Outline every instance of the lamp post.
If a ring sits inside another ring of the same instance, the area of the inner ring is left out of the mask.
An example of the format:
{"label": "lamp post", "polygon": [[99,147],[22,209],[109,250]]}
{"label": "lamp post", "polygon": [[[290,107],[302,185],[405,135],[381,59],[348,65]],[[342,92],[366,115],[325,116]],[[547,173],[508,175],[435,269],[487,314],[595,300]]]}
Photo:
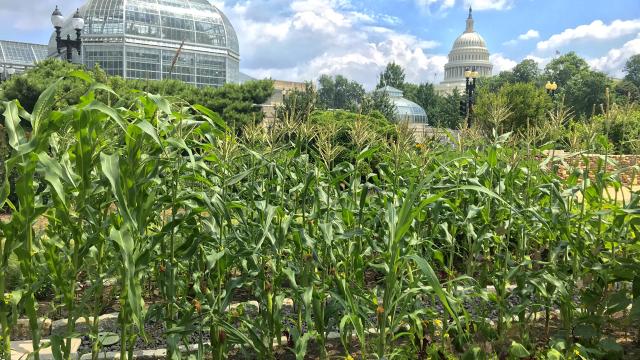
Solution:
{"label": "lamp post", "polygon": [[476,80],[479,75],[475,67],[471,68],[465,68],[464,76],[466,80],[466,86],[467,102],[466,111],[467,125],[470,129],[471,125],[471,116],[473,113],[473,106],[475,102],[474,96],[476,85]]}
{"label": "lamp post", "polygon": [[549,81],[548,81],[545,86],[547,93],[552,99],[555,99],[556,91],[558,89],[558,85],[554,81],[553,83]]}
{"label": "lamp post", "polygon": [[15,74],[16,70],[15,68],[11,67],[0,66],[0,82],[8,80]]}
{"label": "lamp post", "polygon": [[66,59],[68,62],[72,62],[72,53],[73,49],[77,50],[78,55],[80,55],[82,42],[81,37],[81,32],[84,27],[84,20],[80,14],[78,8],[72,19],[72,25],[76,32],[76,39],[72,41],[71,35],[67,34],[67,39],[62,39],[61,34],[62,28],[64,24],[64,17],[57,6],[51,16],[51,20],[56,32],[57,53],[60,54],[62,49],[66,49]]}

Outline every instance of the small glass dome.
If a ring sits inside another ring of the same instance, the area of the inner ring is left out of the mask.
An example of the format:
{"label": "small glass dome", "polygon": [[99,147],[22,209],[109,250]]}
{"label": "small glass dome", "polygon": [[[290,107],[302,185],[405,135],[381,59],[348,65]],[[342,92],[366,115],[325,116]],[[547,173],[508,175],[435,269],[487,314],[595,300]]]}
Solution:
{"label": "small glass dome", "polygon": [[405,121],[411,124],[428,124],[428,118],[424,109],[417,104],[403,97],[403,92],[400,90],[390,86],[386,86],[378,90],[387,94],[396,108],[396,119],[399,123]]}

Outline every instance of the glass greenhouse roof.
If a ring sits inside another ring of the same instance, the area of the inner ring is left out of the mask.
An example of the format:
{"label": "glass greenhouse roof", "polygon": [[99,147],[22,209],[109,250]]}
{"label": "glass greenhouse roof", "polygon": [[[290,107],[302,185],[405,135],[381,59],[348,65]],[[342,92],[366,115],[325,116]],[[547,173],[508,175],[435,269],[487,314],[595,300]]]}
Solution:
{"label": "glass greenhouse roof", "polygon": [[387,93],[391,101],[396,106],[396,116],[398,121],[406,121],[410,123],[428,123],[428,118],[425,110],[417,104],[407,99],[403,98],[403,92],[400,90],[390,86],[386,86],[378,90],[379,91]]}
{"label": "glass greenhouse roof", "polygon": [[[239,56],[239,46],[236,32],[226,16],[221,11],[206,0],[89,0],[80,10],[85,20],[83,36],[88,39],[93,38],[126,37],[166,42],[191,44],[206,48],[223,48],[229,50]],[[70,25],[69,16],[63,29],[63,36],[70,34],[75,39],[75,33]],[[53,33],[50,43],[50,51],[56,50],[51,48],[56,38]]]}
{"label": "glass greenhouse roof", "polygon": [[[85,21],[82,37],[83,42],[81,55],[74,51],[71,55],[73,62],[82,63],[91,68],[97,64],[108,74],[128,78],[151,80],[176,79],[199,86],[221,86],[227,83],[235,83],[239,81],[239,46],[236,32],[226,16],[207,0],[88,0],[79,10]],[[49,56],[66,57],[65,49],[58,53],[54,31],[49,42]],[[76,33],[71,24],[71,18],[67,17],[61,32],[62,37],[69,35],[75,39]]]}
{"label": "glass greenhouse roof", "polygon": [[32,66],[37,62],[47,58],[47,46],[45,45],[17,42],[0,40],[0,63],[10,65]]}

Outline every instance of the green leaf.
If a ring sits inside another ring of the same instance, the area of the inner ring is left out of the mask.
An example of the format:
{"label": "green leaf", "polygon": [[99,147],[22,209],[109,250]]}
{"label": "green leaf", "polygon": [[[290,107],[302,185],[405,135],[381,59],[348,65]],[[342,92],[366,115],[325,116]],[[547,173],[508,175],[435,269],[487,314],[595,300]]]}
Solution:
{"label": "green leaf", "polygon": [[110,346],[115,344],[119,342],[120,338],[121,337],[117,334],[112,332],[99,332],[97,335],[97,341],[103,346]]}
{"label": "green leaf", "polygon": [[117,201],[117,205],[121,214],[129,224],[135,228],[137,228],[137,224],[130,212],[124,196],[124,193],[121,182],[120,177],[119,156],[117,154],[109,155],[102,153],[100,155],[102,172],[108,179],[112,189],[112,191]]}
{"label": "green leaf", "polygon": [[458,316],[455,310],[449,300],[447,295],[444,291],[433,269],[427,261],[417,255],[410,255],[408,258],[414,261],[425,276],[428,284],[432,287],[440,301],[449,314],[455,321],[461,334],[463,333],[462,327]]}
{"label": "green leaf", "polygon": [[64,188],[61,179],[65,178],[64,177],[64,173],[62,168],[60,164],[55,160],[50,157],[45,153],[39,153],[38,156],[40,166],[39,168],[39,172],[44,175],[45,180],[52,186],[55,192],[62,203],[66,208],[66,196]]}
{"label": "green leaf", "polygon": [[172,114],[170,104],[167,99],[160,95],[152,94],[147,94],[148,98],[152,100],[160,111],[168,115]]}
{"label": "green leaf", "polygon": [[89,110],[93,110],[101,112],[116,122],[117,125],[126,133],[127,126],[126,128],[125,122],[120,114],[115,110],[98,101],[94,101],[83,109]]}
{"label": "green leaf", "polygon": [[39,132],[40,124],[48,115],[51,112],[56,100],[55,99],[56,93],[63,79],[64,78],[58,78],[55,82],[45,89],[39,97],[34,107],[33,111],[31,115],[31,122],[33,130],[33,138],[37,137]]}
{"label": "green leaf", "polygon": [[144,120],[141,121],[136,123],[135,126],[136,126],[151,137],[157,144],[157,145],[162,146],[159,138],[157,134],[156,130],[148,121]]}
{"label": "green leaf", "polygon": [[509,354],[514,357],[517,358],[526,358],[530,357],[530,354],[528,350],[522,345],[514,341],[513,340],[509,350]]}
{"label": "green leaf", "polygon": [[192,108],[199,112],[220,127],[225,130],[229,130],[229,129],[227,125],[222,118],[218,114],[207,108],[201,105],[197,104],[192,106]]}
{"label": "green leaf", "polygon": [[9,138],[9,144],[14,150],[18,150],[20,145],[26,142],[25,133],[20,123],[19,110],[17,100],[12,101],[4,103],[5,107],[4,116],[4,123],[7,130],[8,140]]}
{"label": "green leaf", "polygon": [[558,350],[554,349],[551,349],[547,352],[546,357],[547,355],[547,360],[563,360],[564,358],[564,357]]}

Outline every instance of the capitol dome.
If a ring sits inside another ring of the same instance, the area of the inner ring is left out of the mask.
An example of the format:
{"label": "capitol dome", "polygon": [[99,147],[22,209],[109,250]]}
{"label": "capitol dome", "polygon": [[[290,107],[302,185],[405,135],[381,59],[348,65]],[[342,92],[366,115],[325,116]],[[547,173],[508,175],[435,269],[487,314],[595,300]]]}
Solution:
{"label": "capitol dome", "polygon": [[445,66],[444,80],[441,85],[452,87],[457,87],[464,88],[466,80],[464,76],[465,70],[474,68],[478,72],[480,76],[492,76],[493,66],[490,61],[490,54],[488,50],[486,42],[483,37],[474,30],[474,20],[472,14],[472,10],[470,7],[468,19],[466,21],[466,30],[455,41],[448,57],[448,62]]}
{"label": "capitol dome", "polygon": [[[236,32],[226,16],[207,0],[89,0],[79,11],[85,21],[82,37],[82,50],[80,55],[74,51],[73,62],[85,64],[89,69],[98,63],[108,74],[130,78],[156,80],[171,78],[178,79],[200,86],[221,86],[227,83],[237,83],[239,79],[239,46]],[[62,38],[69,36],[74,40],[76,36],[69,15],[62,29]],[[67,57],[64,48],[60,55],[57,50],[54,31],[49,42],[49,56]]]}

